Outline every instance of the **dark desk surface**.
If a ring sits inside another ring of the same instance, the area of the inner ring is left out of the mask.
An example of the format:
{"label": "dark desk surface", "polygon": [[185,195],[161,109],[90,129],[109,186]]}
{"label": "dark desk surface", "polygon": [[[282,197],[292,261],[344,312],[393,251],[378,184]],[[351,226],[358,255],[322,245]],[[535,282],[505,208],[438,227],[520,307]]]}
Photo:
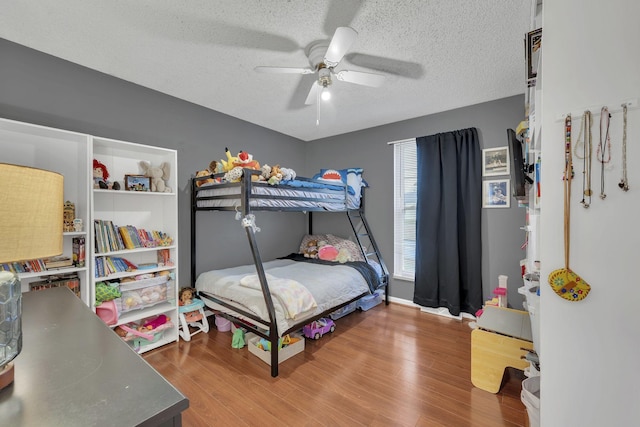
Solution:
{"label": "dark desk surface", "polygon": [[136,426],[181,425],[181,412],[189,407],[188,399],[161,376],[112,331],[66,287],[23,293],[23,349],[15,360],[15,379],[13,384],[0,392],[0,426]]}

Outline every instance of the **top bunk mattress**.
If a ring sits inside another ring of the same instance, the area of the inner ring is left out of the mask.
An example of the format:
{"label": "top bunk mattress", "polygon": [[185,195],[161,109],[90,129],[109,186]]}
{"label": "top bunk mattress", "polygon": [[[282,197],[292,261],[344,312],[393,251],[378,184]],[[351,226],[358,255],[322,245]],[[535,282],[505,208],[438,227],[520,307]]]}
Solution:
{"label": "top bunk mattress", "polygon": [[[341,304],[371,291],[371,287],[375,288],[376,284],[371,285],[360,272],[361,264],[355,268],[346,264],[329,264],[296,261],[289,259],[280,259],[262,263],[267,276],[276,314],[279,335],[307,318],[311,318]],[[256,276],[256,267],[252,264],[241,266],[204,272],[198,276],[195,286],[199,292],[208,293],[234,306],[249,311],[264,320],[264,326],[269,325],[269,317],[262,291],[241,285],[241,279]],[[318,306],[290,316],[291,309],[287,309],[274,292],[269,278],[292,280],[304,286],[313,297]],[[211,308],[230,314],[236,313],[203,297],[203,301]]]}
{"label": "top bunk mattress", "polygon": [[[252,184],[249,199],[249,205],[254,208],[297,208],[320,209],[331,211],[342,211],[348,209],[357,209],[359,201],[347,194],[344,187],[325,184],[318,184],[312,187],[297,185],[296,181],[274,186],[262,183]],[[241,183],[224,185],[214,184],[207,186],[203,185],[198,192],[196,199],[197,207],[230,207],[241,206],[242,187]],[[301,183],[306,181],[297,181]]]}

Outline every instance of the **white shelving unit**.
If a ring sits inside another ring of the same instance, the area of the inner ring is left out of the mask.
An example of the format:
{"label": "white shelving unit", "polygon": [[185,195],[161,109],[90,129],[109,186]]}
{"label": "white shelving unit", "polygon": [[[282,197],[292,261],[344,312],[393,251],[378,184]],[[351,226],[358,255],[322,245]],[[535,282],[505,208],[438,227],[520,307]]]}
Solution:
{"label": "white shelving unit", "polygon": [[[91,276],[93,285],[98,282],[105,281],[112,283],[144,274],[155,274],[161,272],[169,272],[170,278],[167,287],[167,300],[154,305],[121,313],[115,326],[135,322],[161,314],[168,316],[174,324],[174,328],[165,331],[162,337],[157,341],[143,346],[137,351],[144,352],[178,339],[178,281],[178,249],[177,192],[177,152],[173,150],[96,137],[92,137],[93,157],[105,165],[109,172],[109,182],[119,182],[120,190],[91,189],[91,217],[93,221],[99,220],[110,221],[117,226],[131,225],[139,229],[162,231],[172,238],[172,242],[170,246],[147,247],[106,252],[99,252],[94,243],[91,254],[92,266],[96,265],[97,257],[114,256],[124,258],[135,264],[158,263],[158,251],[164,249],[169,249],[171,265],[159,265],[155,268],[122,272],[99,277],[94,266]],[[125,189],[125,175],[141,175],[140,161],[147,161],[153,166],[158,166],[165,162],[169,163],[171,172],[168,184],[172,192],[161,193],[157,192],[129,191]],[[92,242],[95,242],[95,229],[90,230]]]}
{"label": "white shelving unit", "polygon": [[[0,119],[0,162],[33,167],[58,172],[64,176],[64,200],[73,202],[75,206],[75,217],[82,219],[85,225],[90,222],[89,178],[90,168],[90,136],[83,134],[4,119]],[[85,266],[58,269],[29,273],[19,273],[23,293],[27,292],[32,282],[72,273],[76,273],[80,281],[80,296],[84,303],[89,305],[93,295],[90,275],[89,260],[85,258]],[[84,237],[87,254],[90,243],[90,239],[86,231],[80,232],[65,232],[63,240],[63,256],[72,257],[72,242],[74,237]]]}
{"label": "white shelving unit", "polygon": [[[69,257],[73,255],[73,238],[85,237],[85,266],[33,272],[19,273],[23,292],[28,292],[31,283],[53,277],[76,273],[80,281],[80,296],[83,302],[95,312],[95,283],[102,281],[115,282],[145,274],[168,273],[166,301],[120,313],[117,325],[139,321],[161,314],[167,315],[174,324],[173,328],[165,330],[161,338],[139,348],[139,352],[147,351],[178,339],[178,267],[177,160],[177,152],[173,150],[115,140],[4,119],[0,119],[0,162],[28,166],[58,172],[64,176],[64,200],[73,202],[75,206],[75,217],[83,220],[84,231],[63,233],[63,255]],[[96,249],[94,223],[96,219],[108,220],[117,225],[132,225],[139,229],[162,231],[173,240],[169,246],[148,247],[100,253]],[[171,171],[168,185],[173,190],[167,193],[126,191],[124,187],[124,175],[142,175],[139,161],[149,161],[154,167],[168,161]],[[142,270],[121,272],[103,277],[96,277],[96,258],[106,256],[115,256],[125,258],[137,265],[144,263],[158,263],[158,253],[160,249],[167,249],[172,263]],[[119,181],[121,190],[93,189],[93,162],[94,158],[106,165],[110,182]]]}

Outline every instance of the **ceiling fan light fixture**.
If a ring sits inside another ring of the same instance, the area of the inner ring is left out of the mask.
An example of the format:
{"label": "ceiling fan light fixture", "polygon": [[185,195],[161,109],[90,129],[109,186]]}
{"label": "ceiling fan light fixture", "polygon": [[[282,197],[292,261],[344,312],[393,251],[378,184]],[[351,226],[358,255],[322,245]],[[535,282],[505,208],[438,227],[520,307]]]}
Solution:
{"label": "ceiling fan light fixture", "polygon": [[324,101],[329,101],[331,98],[331,93],[326,85],[322,88],[321,95],[321,99]]}

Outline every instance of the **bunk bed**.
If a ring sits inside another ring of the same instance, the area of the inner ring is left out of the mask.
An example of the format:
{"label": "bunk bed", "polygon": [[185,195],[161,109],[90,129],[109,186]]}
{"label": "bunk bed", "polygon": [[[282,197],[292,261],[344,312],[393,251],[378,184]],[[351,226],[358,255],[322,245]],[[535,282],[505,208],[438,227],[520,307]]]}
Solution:
{"label": "bunk bed", "polygon": [[[222,174],[194,177],[191,181],[191,276],[199,296],[208,307],[227,319],[270,342],[272,348],[278,348],[278,338],[302,328],[305,324],[338,310],[379,289],[384,289],[386,305],[388,301],[389,274],[364,215],[362,186],[356,189],[349,183],[339,181],[328,183],[322,180],[299,177],[273,185],[255,179],[261,171],[245,168],[239,182],[228,183],[220,180]],[[306,258],[298,254],[275,260],[263,262],[258,249],[256,232],[260,231],[255,222],[254,211],[295,211],[308,213],[308,234],[312,234],[312,212],[316,211],[345,213],[353,230],[362,261],[339,263]],[[246,232],[254,264],[204,272],[196,276],[197,219],[199,211],[234,211]],[[278,351],[271,351],[271,376],[278,376]],[[296,293],[296,302],[292,306],[285,303],[292,288]]]}

